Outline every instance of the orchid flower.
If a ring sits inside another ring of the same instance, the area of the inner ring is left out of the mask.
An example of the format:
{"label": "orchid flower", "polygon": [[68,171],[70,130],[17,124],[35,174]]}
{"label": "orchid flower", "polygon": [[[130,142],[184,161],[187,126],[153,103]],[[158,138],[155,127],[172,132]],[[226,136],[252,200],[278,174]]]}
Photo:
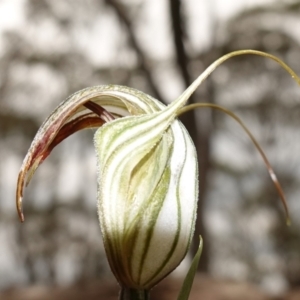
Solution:
{"label": "orchid flower", "polygon": [[[98,86],[84,89],[71,96],[59,105],[45,121],[38,131],[23,162],[18,179],[16,201],[20,220],[24,221],[22,202],[24,185],[28,184],[35,171],[50,153],[54,147],[70,135],[81,129],[98,128],[95,134],[94,141],[97,156],[98,214],[106,254],[112,271],[121,286],[120,299],[148,299],[148,291],[177,267],[187,253],[194,232],[198,194],[198,176],[196,151],[188,132],[177,117],[185,111],[199,107],[208,107],[220,110],[234,118],[244,129],[262,156],[283,203],[288,217],[287,204],[281,187],[265,155],[256,140],[238,117],[221,106],[210,104],[200,104],[186,105],[190,96],[205,79],[212,73],[214,69],[226,60],[234,56],[246,54],[260,55],[273,59],[287,70],[299,84],[299,79],[291,69],[275,56],[254,50],[242,50],[225,55],[210,65],[191,85],[181,96],[167,106],[150,96],[131,88],[114,85]],[[196,270],[195,265],[199,262],[202,246],[201,241],[199,249],[178,299],[187,299]]]}

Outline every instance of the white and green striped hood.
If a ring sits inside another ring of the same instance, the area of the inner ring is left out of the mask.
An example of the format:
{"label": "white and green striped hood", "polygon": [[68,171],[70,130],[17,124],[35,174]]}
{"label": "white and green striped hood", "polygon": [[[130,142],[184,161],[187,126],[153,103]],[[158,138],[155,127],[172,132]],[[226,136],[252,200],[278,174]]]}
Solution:
{"label": "white and green striped hood", "polygon": [[131,116],[119,119],[106,124],[98,129],[95,135],[95,144],[98,160],[98,212],[107,256],[113,271],[120,283],[133,288],[149,288],[159,281],[176,267],[186,254],[194,228],[197,198],[197,161],[195,148],[187,132],[182,124],[174,118],[177,107],[165,108],[161,103],[146,95],[131,89],[116,87],[113,92],[127,108]]}

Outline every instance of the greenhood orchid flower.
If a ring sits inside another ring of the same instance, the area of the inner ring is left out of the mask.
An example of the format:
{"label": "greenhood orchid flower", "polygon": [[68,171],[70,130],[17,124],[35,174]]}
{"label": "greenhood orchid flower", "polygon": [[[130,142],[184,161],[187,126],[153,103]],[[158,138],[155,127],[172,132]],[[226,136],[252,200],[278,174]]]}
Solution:
{"label": "greenhood orchid flower", "polygon": [[175,102],[166,108],[163,104],[143,93],[126,87],[116,86],[100,86],[83,90],[70,97],[55,110],[43,124],[37,134],[24,161],[19,178],[19,195],[22,195],[22,187],[25,173],[29,173],[29,178],[55,145],[68,134],[78,129],[97,126],[94,142],[98,161],[98,211],[105,249],[111,269],[119,282],[127,287],[141,289],[149,289],[174,269],[184,257],[188,249],[194,229],[198,190],[197,167],[197,160],[195,148],[185,128],[175,117],[178,110],[185,101]]}
{"label": "greenhood orchid flower", "polygon": [[254,54],[268,57],[280,63],[299,83],[299,79],[291,69],[274,56],[253,50],[245,50],[231,53],[221,58],[208,67],[180,97],[167,106],[150,96],[131,88],[113,85],[92,87],[77,92],[59,105],[42,125],[36,135],[24,160],[19,174],[17,188],[17,207],[20,218],[24,222],[22,209],[23,189],[29,182],[36,169],[45,159],[56,145],[76,131],[87,128],[97,128],[94,139],[97,158],[98,190],[98,214],[106,253],[111,269],[121,286],[134,290],[149,290],[169,273],[176,268],[187,253],[194,231],[198,193],[198,179],[196,150],[188,133],[181,122],[177,120],[177,116],[187,110],[200,106],[213,107],[230,115],[243,127],[261,154],[286,208],[286,204],[282,190],[268,161],[255,139],[241,121],[232,113],[217,105],[205,104],[196,104],[192,106],[185,106],[190,96],[215,68],[230,57],[243,54]]}

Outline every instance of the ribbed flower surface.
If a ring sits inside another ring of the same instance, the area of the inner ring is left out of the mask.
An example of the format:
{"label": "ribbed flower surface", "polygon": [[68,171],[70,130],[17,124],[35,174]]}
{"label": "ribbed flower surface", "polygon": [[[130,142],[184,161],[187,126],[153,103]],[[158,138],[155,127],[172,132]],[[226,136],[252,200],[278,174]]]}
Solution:
{"label": "ribbed flower surface", "polygon": [[95,144],[98,160],[98,212],[106,251],[111,268],[120,283],[133,288],[148,288],[152,286],[165,276],[177,266],[186,254],[194,228],[197,194],[197,165],[195,149],[187,132],[181,123],[174,119],[174,107],[165,108],[162,104],[142,93],[136,94],[135,90],[121,88],[117,93],[121,102],[125,104],[132,116],[122,118],[106,124],[98,129],[95,135]]}

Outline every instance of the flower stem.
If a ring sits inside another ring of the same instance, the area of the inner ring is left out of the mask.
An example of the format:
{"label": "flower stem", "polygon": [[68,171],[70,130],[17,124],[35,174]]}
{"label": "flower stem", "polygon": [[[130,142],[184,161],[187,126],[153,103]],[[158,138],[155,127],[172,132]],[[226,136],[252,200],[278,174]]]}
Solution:
{"label": "flower stem", "polygon": [[122,286],[121,291],[119,296],[119,300],[150,300],[149,290],[139,290],[123,287]]}

